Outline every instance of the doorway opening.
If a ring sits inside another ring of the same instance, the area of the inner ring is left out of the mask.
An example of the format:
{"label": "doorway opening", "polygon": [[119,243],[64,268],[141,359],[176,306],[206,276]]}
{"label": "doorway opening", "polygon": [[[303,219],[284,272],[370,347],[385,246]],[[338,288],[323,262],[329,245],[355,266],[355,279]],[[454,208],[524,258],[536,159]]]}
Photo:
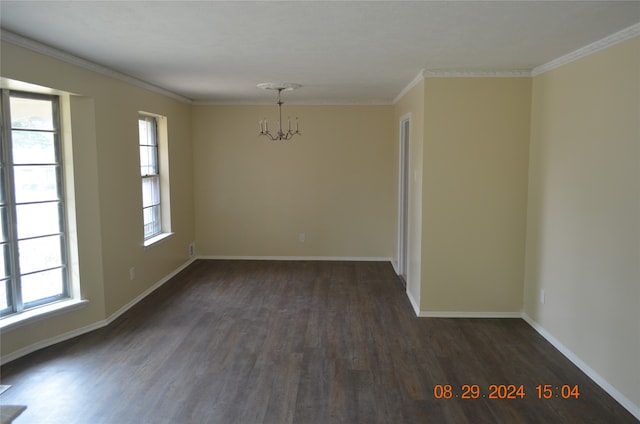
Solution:
{"label": "doorway opening", "polygon": [[406,288],[407,273],[408,269],[408,250],[409,246],[408,239],[409,209],[409,172],[410,168],[409,164],[410,158],[409,152],[410,144],[410,130],[411,114],[407,114],[400,119],[399,165],[399,188],[398,211],[398,274]]}

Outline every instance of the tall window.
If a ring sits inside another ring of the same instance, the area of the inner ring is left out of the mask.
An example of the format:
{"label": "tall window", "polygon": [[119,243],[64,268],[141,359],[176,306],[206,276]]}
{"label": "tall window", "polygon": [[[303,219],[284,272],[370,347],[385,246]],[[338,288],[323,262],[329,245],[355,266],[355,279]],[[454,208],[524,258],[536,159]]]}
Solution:
{"label": "tall window", "polygon": [[158,143],[158,123],[156,117],[144,115],[139,115],[139,143],[143,201],[143,211],[144,239],[147,240],[161,234],[162,230],[160,177]]}
{"label": "tall window", "polygon": [[1,106],[0,195],[0,315],[8,315],[69,297],[67,261],[67,244],[59,117],[59,102],[56,96],[1,90]]}

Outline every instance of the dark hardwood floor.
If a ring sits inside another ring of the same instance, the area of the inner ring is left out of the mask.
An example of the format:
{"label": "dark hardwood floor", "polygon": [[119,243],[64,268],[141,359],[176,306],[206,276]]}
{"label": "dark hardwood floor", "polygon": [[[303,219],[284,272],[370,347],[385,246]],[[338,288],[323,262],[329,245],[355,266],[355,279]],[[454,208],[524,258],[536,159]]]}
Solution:
{"label": "dark hardwood floor", "polygon": [[[1,382],[13,387],[0,396],[0,404],[27,404],[27,410],[16,420],[16,424],[37,423],[123,424],[132,423],[279,423],[370,423],[637,423],[634,418],[521,319],[444,319],[416,318],[401,284],[388,263],[369,262],[200,261],[190,266],[107,327],[33,353],[1,367]],[[579,398],[538,399],[536,385],[579,386]],[[490,385],[523,385],[524,397],[513,399],[489,399]],[[480,392],[478,399],[461,399],[463,385],[478,385]],[[438,386],[452,385],[451,399],[437,399],[441,393]]]}

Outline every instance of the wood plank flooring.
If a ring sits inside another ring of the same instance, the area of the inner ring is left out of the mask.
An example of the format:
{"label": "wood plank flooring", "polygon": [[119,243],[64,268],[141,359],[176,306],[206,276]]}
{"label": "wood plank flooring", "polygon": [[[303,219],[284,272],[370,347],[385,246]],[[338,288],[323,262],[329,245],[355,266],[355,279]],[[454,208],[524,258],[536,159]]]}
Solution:
{"label": "wood plank flooring", "polygon": [[[0,403],[28,405],[15,424],[233,423],[238,424],[265,423],[394,423],[634,423],[638,421],[520,319],[440,319],[416,318],[401,284],[388,262],[317,262],[211,261],[199,260],[113,322],[110,326],[28,355],[1,367],[1,381],[13,387],[0,396]],[[579,385],[579,399],[538,399],[535,385]],[[488,399],[489,385],[523,385],[526,397],[515,399]],[[460,399],[461,389],[464,385],[479,385],[482,395],[477,399]],[[452,399],[436,399],[435,385],[452,385]]]}

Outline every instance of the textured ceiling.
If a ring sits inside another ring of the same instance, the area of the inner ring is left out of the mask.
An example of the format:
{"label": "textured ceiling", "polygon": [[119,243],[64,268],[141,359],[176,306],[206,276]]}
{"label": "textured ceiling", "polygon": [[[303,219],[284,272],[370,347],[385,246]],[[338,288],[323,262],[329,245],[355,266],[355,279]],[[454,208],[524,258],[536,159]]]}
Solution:
{"label": "textured ceiling", "polygon": [[2,1],[0,5],[0,24],[4,29],[165,89],[195,101],[225,103],[260,103],[273,101],[273,93],[257,89],[256,84],[263,82],[293,82],[303,84],[303,88],[283,95],[285,102],[308,103],[390,103],[422,69],[480,71],[529,70],[628,27],[640,22],[640,1],[590,1],[375,1],[292,2],[202,1],[109,1]]}

